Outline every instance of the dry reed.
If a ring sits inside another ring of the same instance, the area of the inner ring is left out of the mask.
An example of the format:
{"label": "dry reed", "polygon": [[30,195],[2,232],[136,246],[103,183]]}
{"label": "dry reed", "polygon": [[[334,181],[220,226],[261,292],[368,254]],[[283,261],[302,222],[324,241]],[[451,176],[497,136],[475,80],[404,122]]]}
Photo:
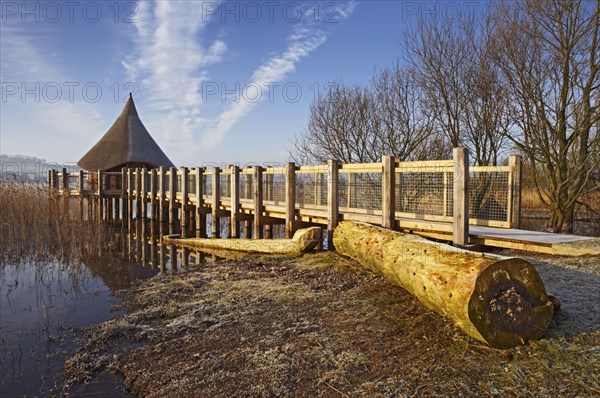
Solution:
{"label": "dry reed", "polygon": [[97,256],[101,245],[105,253],[105,247],[115,247],[114,243],[118,238],[106,228],[86,220],[82,220],[72,203],[54,195],[50,195],[45,186],[10,182],[0,182],[0,266],[7,263],[40,262],[59,260],[64,263],[76,263],[86,256]]}

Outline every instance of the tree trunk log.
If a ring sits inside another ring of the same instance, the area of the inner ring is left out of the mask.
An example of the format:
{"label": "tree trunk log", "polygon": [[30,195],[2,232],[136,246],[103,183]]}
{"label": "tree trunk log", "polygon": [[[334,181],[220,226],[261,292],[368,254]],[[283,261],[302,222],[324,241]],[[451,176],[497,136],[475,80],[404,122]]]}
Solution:
{"label": "tree trunk log", "polygon": [[336,250],[341,254],[352,258],[412,293],[428,308],[450,319],[467,334],[496,348],[509,348],[540,337],[548,327],[553,315],[553,305],[546,293],[543,283],[534,267],[525,260],[467,251],[443,244],[432,242],[415,235],[408,235],[354,222],[341,222],[335,230],[333,240]]}
{"label": "tree trunk log", "polygon": [[299,255],[315,248],[321,241],[321,227],[309,227],[311,228],[300,229],[296,231],[292,239],[258,239],[254,240],[244,239],[220,239],[198,238],[181,238],[177,236],[162,236],[163,243],[202,251],[206,249],[226,250],[233,251],[253,253],[279,254],[286,255]]}

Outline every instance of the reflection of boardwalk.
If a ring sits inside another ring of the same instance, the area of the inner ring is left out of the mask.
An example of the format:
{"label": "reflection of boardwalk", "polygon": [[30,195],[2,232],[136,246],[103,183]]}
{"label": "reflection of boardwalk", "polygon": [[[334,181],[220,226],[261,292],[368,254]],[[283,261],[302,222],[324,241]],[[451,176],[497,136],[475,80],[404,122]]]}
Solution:
{"label": "reflection of boardwalk", "polygon": [[[518,157],[511,157],[507,166],[479,167],[468,166],[466,150],[456,148],[453,160],[417,162],[399,162],[389,156],[384,156],[381,163],[357,164],[341,164],[332,160],[325,165],[299,166],[289,163],[282,167],[215,167],[135,169],[123,168],[121,172],[103,172],[91,173],[92,178],[85,178],[83,171],[75,174],[49,172],[51,191],[67,197],[78,198],[82,215],[86,206],[88,216],[101,220],[120,221],[129,234],[143,235],[143,231],[136,231],[135,218],[158,220],[168,226],[168,234],[179,233],[184,237],[272,238],[277,224],[282,227],[287,238],[291,238],[296,230],[310,226],[320,226],[326,230],[325,238],[330,243],[333,231],[340,220],[364,222],[450,241],[457,245],[480,244],[549,253],[574,254],[593,253],[593,240],[578,237],[519,231],[521,210],[520,161]],[[89,186],[86,181],[100,181],[97,187]],[[574,247],[575,240],[585,241],[586,250],[581,242]],[[226,220],[227,227],[221,228],[221,220]]]}

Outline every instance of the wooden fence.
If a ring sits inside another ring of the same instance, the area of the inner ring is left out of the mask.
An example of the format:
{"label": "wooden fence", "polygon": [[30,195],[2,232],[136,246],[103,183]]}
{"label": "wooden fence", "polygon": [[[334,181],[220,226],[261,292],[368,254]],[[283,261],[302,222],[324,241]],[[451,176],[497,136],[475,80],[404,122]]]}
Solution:
{"label": "wooden fence", "polygon": [[[49,171],[49,186],[60,195],[79,198],[82,209],[84,200],[97,202],[87,206],[98,220],[131,220],[138,217],[158,220],[169,225],[169,232],[192,236],[272,238],[272,225],[283,224],[286,237],[291,237],[296,229],[309,225],[324,226],[329,243],[334,229],[340,220],[362,221],[393,229],[436,233],[447,236],[457,245],[468,245],[469,225],[484,225],[503,228],[520,228],[521,159],[512,155],[507,166],[469,167],[467,149],[455,148],[452,160],[409,162],[399,162],[390,156],[384,156],[381,163],[355,164],[340,164],[333,159],[325,165],[299,166],[289,162],[283,167],[250,167],[241,169],[235,165],[222,169],[215,167],[136,169],[123,168],[121,172],[68,172]],[[221,234],[221,222],[213,221],[227,217],[226,233]],[[207,232],[207,218],[212,221]],[[243,225],[244,236],[239,235]]]}

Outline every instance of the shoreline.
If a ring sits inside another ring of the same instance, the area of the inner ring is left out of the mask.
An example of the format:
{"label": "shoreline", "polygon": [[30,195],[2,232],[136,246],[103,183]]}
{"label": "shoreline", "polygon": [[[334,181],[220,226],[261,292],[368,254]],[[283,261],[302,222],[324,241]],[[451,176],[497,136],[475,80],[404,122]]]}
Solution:
{"label": "shoreline", "polygon": [[548,395],[567,387],[562,396],[592,396],[600,391],[596,376],[600,371],[600,309],[594,308],[593,295],[600,279],[600,270],[593,258],[567,258],[536,255],[527,257],[541,274],[549,294],[555,295],[562,301],[562,315],[541,340],[508,350],[494,350],[468,337],[446,319],[428,310],[408,293],[352,262],[333,253],[317,253],[295,258],[272,256],[249,256],[242,259],[212,262],[177,273],[159,276],[137,284],[124,298],[130,312],[85,330],[85,343],[67,363],[65,376],[70,384],[105,371],[123,374],[125,386],[139,396],[198,395],[221,397],[230,396],[423,396],[441,395],[486,396],[523,394]]}

